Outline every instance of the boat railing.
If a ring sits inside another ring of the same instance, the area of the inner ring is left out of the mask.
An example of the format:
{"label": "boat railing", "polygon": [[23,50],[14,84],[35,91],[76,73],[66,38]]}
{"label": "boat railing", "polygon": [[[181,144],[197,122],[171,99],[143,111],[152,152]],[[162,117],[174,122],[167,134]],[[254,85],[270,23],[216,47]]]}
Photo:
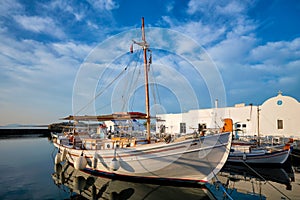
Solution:
{"label": "boat railing", "polygon": [[137,143],[136,139],[121,138],[105,139],[90,138],[86,138],[82,140],[82,146],[84,149],[93,150],[113,149],[118,148],[122,148],[133,147],[137,145]]}

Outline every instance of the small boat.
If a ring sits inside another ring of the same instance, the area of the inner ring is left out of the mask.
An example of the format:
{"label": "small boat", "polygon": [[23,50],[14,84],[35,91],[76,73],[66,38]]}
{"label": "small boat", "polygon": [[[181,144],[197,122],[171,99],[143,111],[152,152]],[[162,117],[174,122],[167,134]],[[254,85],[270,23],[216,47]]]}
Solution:
{"label": "small boat", "polygon": [[142,18],[142,42],[135,42],[133,39],[134,44],[142,47],[144,61],[145,93],[145,107],[146,113],[136,112],[122,112],[105,115],[93,116],[70,116],[63,119],[76,122],[87,121],[93,121],[102,122],[116,120],[145,120],[147,137],[141,138],[128,134],[127,136],[111,137],[100,131],[96,138],[86,133],[76,131],[72,134],[58,137],[53,143],[58,150],[55,160],[56,163],[67,161],[73,165],[76,170],[83,170],[95,174],[105,175],[112,178],[117,178],[136,179],[141,178],[145,179],[168,180],[193,182],[200,183],[207,182],[219,172],[225,163],[228,157],[232,138],[232,119],[224,119],[224,126],[216,133],[208,133],[204,136],[192,134],[189,134],[178,137],[155,138],[150,131],[150,119],[154,119],[150,114],[148,72],[153,58],[147,59],[147,52],[151,52],[145,38],[144,25],[144,18]]}
{"label": "small boat", "polygon": [[275,146],[271,147],[254,147],[251,145],[232,145],[230,153],[227,162],[244,163],[242,162],[253,164],[281,164],[285,163],[288,158],[290,154],[290,149],[289,145],[285,145],[283,149],[280,145],[280,148]]}
{"label": "small boat", "polygon": [[263,142],[260,136],[260,130],[259,126],[260,118],[260,110],[257,106],[257,121],[258,125],[257,130],[257,137],[253,138],[250,137],[250,140],[233,140],[229,156],[227,162],[241,163],[258,164],[282,164],[286,162],[291,152],[291,148],[289,143],[283,144],[278,144],[274,145],[267,142]]}

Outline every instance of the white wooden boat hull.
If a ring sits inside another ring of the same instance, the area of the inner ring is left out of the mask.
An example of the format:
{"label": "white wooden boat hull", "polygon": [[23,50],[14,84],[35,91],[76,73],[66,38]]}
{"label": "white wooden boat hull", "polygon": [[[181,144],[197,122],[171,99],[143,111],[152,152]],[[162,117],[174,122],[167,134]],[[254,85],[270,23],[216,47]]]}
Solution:
{"label": "white wooden boat hull", "polygon": [[162,142],[154,144],[141,145],[134,147],[97,150],[82,150],[64,146],[58,143],[54,143],[56,147],[60,149],[60,152],[67,151],[66,159],[73,165],[81,154],[86,159],[88,164],[84,168],[84,170],[94,173],[101,173],[109,176],[138,177],[157,179],[168,179],[194,181],[201,182],[205,182],[209,180],[220,171],[228,158],[231,142],[231,132],[219,134],[206,136],[199,139],[191,139],[167,144]]}

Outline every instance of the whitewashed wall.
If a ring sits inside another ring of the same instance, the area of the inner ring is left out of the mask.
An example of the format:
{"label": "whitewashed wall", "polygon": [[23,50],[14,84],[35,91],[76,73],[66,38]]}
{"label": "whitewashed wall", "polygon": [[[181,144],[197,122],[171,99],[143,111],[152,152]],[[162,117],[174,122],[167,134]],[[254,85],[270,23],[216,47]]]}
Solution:
{"label": "whitewashed wall", "polygon": [[[233,107],[220,108],[216,109],[210,109],[192,110],[186,113],[174,114],[165,114],[157,115],[157,117],[163,120],[156,123],[157,133],[161,124],[167,126],[166,133],[180,133],[180,123],[186,123],[186,132],[191,133],[198,128],[198,123],[205,123],[208,128],[212,128],[221,127],[222,125],[221,119],[227,118],[231,118],[236,127],[240,124],[238,135],[258,135],[258,107],[259,109],[259,130],[261,136],[273,135],[300,138],[300,128],[296,125],[300,124],[300,103],[295,99],[288,96],[283,96],[280,92],[278,95],[267,100],[260,106],[238,104]],[[283,129],[279,130],[277,126],[277,120],[279,119],[283,120]],[[277,102],[281,100],[281,104]]]}

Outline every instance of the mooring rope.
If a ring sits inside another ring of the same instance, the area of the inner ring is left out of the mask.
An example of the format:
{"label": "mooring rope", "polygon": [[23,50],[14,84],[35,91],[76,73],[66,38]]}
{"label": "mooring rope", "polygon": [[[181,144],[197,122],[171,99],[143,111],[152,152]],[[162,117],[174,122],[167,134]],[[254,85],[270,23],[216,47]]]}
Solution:
{"label": "mooring rope", "polygon": [[287,198],[288,199],[292,199],[290,198],[285,194],[281,191],[275,186],[263,177],[256,171],[244,161],[243,162],[246,167],[247,167],[257,175],[265,181],[265,183],[268,183],[270,185],[281,194]]}
{"label": "mooring rope", "polygon": [[296,154],[291,153],[292,156],[300,158],[300,156]]}

